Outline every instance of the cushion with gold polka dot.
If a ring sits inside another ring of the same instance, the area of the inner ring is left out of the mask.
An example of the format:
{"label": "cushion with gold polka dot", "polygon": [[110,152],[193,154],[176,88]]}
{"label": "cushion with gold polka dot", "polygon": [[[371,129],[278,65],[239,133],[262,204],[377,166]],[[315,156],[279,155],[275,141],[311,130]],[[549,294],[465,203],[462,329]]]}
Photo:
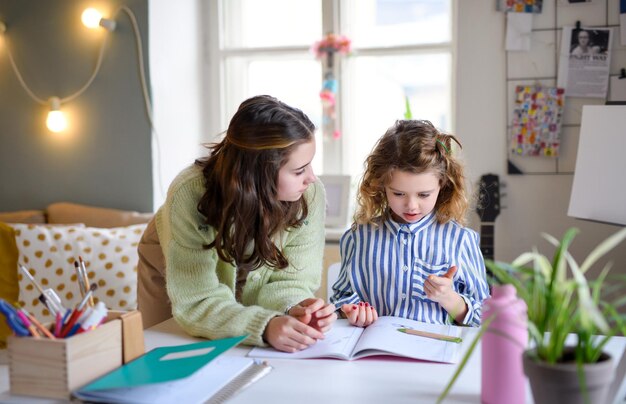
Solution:
{"label": "cushion with gold polka dot", "polygon": [[[34,278],[44,289],[50,288],[56,291],[65,307],[74,308],[82,299],[74,264],[80,257],[84,261],[90,285],[96,283],[97,287],[93,293],[94,302],[103,301],[110,310],[131,310],[136,308],[137,266],[138,259],[137,246],[147,224],[143,224],[114,228],[95,228],[82,225],[49,225],[11,224],[16,233],[16,243],[19,250],[19,262],[27,268]],[[19,301],[25,308],[43,321],[53,320],[48,310],[38,299],[40,292],[21,271],[18,275],[20,290]]]}

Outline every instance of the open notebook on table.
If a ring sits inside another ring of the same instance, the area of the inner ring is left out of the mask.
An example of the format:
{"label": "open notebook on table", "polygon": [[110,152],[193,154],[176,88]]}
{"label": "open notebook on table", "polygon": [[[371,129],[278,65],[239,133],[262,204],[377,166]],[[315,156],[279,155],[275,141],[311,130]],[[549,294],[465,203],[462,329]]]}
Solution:
{"label": "open notebook on table", "polygon": [[128,403],[221,403],[266,374],[272,369],[268,364],[250,358],[231,356],[219,356],[224,352],[244,340],[246,336],[237,337],[175,346],[157,348],[84,386],[73,393],[75,397],[89,402]]}
{"label": "open notebook on table", "polygon": [[[337,320],[324,339],[304,350],[293,353],[286,353],[277,351],[271,348],[253,348],[247,356],[252,357],[296,359],[315,358],[334,358],[348,360],[352,360],[375,355],[385,355],[398,356],[434,362],[457,363],[460,355],[462,327],[450,325],[434,324],[420,322],[393,316],[382,316],[373,324],[365,328],[351,326],[346,319]],[[441,339],[416,335],[410,330],[434,334]]]}

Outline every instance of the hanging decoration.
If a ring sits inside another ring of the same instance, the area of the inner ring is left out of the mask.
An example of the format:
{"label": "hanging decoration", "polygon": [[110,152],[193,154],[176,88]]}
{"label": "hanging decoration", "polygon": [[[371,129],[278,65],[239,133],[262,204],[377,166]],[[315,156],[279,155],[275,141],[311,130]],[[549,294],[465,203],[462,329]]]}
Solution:
{"label": "hanging decoration", "polygon": [[405,96],[405,108],[404,119],[407,120],[411,120],[413,119],[412,110],[411,112],[409,97],[407,96]]}
{"label": "hanging decoration", "polygon": [[[46,123],[47,128],[54,133],[64,132],[68,127],[68,122],[61,108],[63,104],[70,102],[82,95],[91,85],[99,72],[103,61],[105,49],[109,35],[105,36],[101,44],[94,70],[88,80],[75,92],[64,97],[52,96],[47,99],[38,95],[27,85],[8,45],[6,36],[7,26],[0,20],[0,39],[5,39],[5,48],[8,55],[9,62],[22,88],[34,101],[49,108]],[[145,73],[143,51],[140,32],[136,17],[130,8],[122,5],[112,15],[116,16],[121,10],[127,14],[131,22],[136,41],[139,72],[146,111],[151,126],[153,127],[152,108],[148,92],[147,81]],[[91,29],[104,28],[109,33],[115,31],[117,22],[112,19],[104,18],[98,10],[89,7],[81,14],[81,20],[86,27]]]}
{"label": "hanging decoration", "polygon": [[322,40],[315,42],[311,49],[317,60],[322,60],[323,79],[322,88],[319,95],[322,103],[322,131],[325,138],[339,139],[341,135],[341,131],[337,128],[336,115],[336,109],[338,89],[338,83],[335,74],[335,54],[346,55],[350,53],[351,49],[351,40],[345,36],[328,33]]}

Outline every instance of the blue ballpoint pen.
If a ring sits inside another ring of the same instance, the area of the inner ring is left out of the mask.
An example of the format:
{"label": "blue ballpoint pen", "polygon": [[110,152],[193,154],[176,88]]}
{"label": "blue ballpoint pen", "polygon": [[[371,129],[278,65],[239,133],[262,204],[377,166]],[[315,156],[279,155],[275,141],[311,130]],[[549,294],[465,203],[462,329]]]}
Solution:
{"label": "blue ballpoint pen", "polygon": [[3,299],[0,299],[0,312],[5,316],[7,324],[14,332],[17,336],[30,336],[31,334],[17,314],[17,310],[10,304]]}
{"label": "blue ballpoint pen", "polygon": [[68,338],[74,335],[78,331],[81,326],[81,324],[79,323],[75,323],[73,327],[71,329],[66,335],[65,337]]}

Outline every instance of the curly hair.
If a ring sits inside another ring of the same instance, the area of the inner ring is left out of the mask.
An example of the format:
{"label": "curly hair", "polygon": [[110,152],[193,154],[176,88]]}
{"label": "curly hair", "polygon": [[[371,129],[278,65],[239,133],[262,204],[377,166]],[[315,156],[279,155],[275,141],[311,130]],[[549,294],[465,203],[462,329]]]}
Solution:
{"label": "curly hair", "polygon": [[365,162],[365,171],[360,183],[357,198],[357,208],[354,218],[354,224],[376,224],[388,214],[388,203],[384,187],[389,183],[394,169],[417,174],[431,172],[438,176],[440,189],[435,206],[436,218],[440,224],[453,220],[465,225],[465,217],[469,204],[467,196],[463,166],[451,153],[452,141],[463,147],[455,136],[443,133],[434,127],[431,122],[424,120],[398,120],[378,141]]}
{"label": "curly hair", "polygon": [[196,160],[196,164],[203,168],[206,191],[198,203],[198,210],[216,231],[215,239],[204,248],[215,248],[220,259],[236,264],[241,269],[250,271],[265,265],[275,269],[285,269],[289,263],[283,253],[272,241],[274,236],[288,228],[301,226],[308,214],[308,207],[304,197],[294,202],[279,201],[277,197],[279,169],[286,164],[290,155],[296,147],[314,139],[315,126],[301,110],[291,107],[271,96],[261,95],[244,101],[232,118],[223,140],[216,144],[206,145],[211,151],[208,157]]}

